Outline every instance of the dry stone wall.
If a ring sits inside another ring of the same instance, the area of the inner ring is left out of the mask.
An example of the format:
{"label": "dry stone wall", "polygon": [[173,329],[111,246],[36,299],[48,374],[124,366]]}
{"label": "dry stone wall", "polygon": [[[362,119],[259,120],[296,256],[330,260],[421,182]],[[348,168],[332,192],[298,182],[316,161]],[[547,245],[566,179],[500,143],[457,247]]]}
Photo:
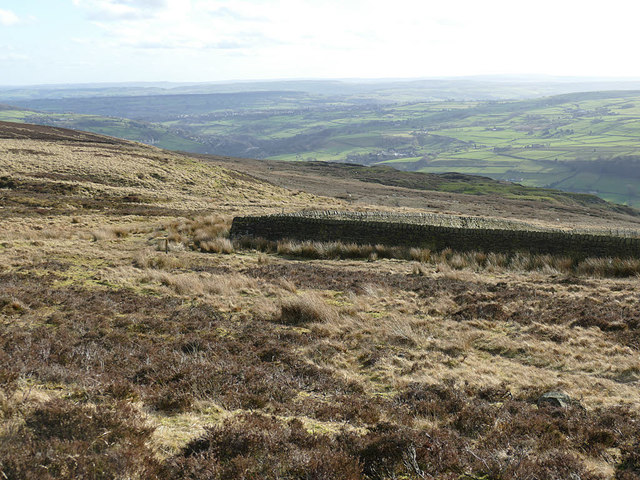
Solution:
{"label": "dry stone wall", "polygon": [[[521,251],[539,254],[549,254],[582,257],[596,256],[605,257],[640,257],[640,237],[568,232],[548,230],[531,230],[516,228],[511,225],[492,223],[482,224],[482,219],[474,219],[474,226],[447,226],[442,218],[439,224],[429,224],[427,219],[421,222],[414,217],[413,221],[402,221],[402,217],[396,216],[369,214],[342,214],[338,212],[325,214],[288,214],[234,218],[230,235],[235,238],[246,236],[259,237],[273,241],[285,239],[319,241],[339,241],[347,243],[370,244],[427,248],[436,251],[448,248],[460,251],[474,250],[488,252],[507,253]],[[460,217],[451,217],[451,225],[462,225]]]}

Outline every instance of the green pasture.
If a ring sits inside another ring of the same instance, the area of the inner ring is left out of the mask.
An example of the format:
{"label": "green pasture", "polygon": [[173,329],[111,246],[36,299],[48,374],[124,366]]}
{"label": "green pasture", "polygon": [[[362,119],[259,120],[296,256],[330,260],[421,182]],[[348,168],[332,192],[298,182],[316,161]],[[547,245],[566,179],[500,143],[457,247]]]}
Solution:
{"label": "green pasture", "polygon": [[0,110],[0,121],[17,122],[25,122],[25,118],[32,115],[32,112],[28,112],[15,110]]}
{"label": "green pasture", "polygon": [[376,165],[383,165],[396,166],[404,164],[408,164],[415,163],[423,159],[420,157],[402,157],[394,159],[382,161],[375,164]]}

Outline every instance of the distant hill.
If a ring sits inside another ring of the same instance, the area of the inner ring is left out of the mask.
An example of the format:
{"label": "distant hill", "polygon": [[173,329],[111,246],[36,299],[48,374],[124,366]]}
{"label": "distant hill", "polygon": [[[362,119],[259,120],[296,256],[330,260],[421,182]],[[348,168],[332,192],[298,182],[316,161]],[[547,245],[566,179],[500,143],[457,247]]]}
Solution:
{"label": "distant hill", "polygon": [[162,122],[188,116],[195,116],[218,111],[242,112],[253,109],[268,108],[274,104],[289,103],[293,105],[302,103],[304,99],[304,94],[300,92],[267,91],[261,92],[220,93],[210,94],[175,94],[132,96],[120,96],[25,100],[13,102],[24,109],[50,113],[72,113],[124,118],[145,121]]}
{"label": "distant hill", "polygon": [[477,100],[497,100],[522,99],[586,91],[625,90],[640,90],[640,79],[591,78],[540,76],[495,76],[448,77],[413,79],[328,79],[278,80],[202,83],[141,82],[51,85],[37,85],[21,87],[0,87],[0,100],[9,103],[40,99],[74,99],[96,97],[201,94],[215,94],[275,91],[300,92],[310,95],[331,97],[376,99],[385,102],[408,101]]}

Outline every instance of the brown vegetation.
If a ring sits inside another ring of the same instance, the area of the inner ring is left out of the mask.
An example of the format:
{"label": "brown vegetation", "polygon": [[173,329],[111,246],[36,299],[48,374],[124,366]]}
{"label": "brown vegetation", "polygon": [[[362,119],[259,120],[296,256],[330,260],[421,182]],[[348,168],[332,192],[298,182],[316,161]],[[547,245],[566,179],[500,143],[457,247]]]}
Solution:
{"label": "brown vegetation", "polygon": [[[236,241],[239,248],[251,248],[265,252],[276,252],[280,255],[312,259],[366,259],[373,260],[388,258],[417,261],[421,263],[450,268],[456,270],[470,269],[476,271],[503,271],[557,273],[596,277],[632,277],[640,274],[640,259],[632,258],[612,258],[592,257],[580,259],[555,255],[546,255],[521,252],[508,254],[502,253],[487,253],[478,251],[464,252],[455,252],[449,249],[434,252],[429,249],[335,242],[321,242],[284,240],[275,242],[257,238],[245,237]],[[418,266],[417,274],[421,272]]]}
{"label": "brown vegetation", "polygon": [[[3,164],[11,178],[29,182],[0,187],[0,455],[0,477],[9,479],[54,478],[372,479],[429,478],[456,479],[639,478],[640,396],[640,304],[635,264],[592,258],[579,265],[556,257],[402,250],[379,246],[237,242],[230,253],[227,235],[231,213],[239,210],[272,211],[275,197],[293,209],[309,200],[260,183],[213,171],[151,148],[123,145],[122,163],[80,162],[103,145],[71,143],[87,151],[70,153],[68,144],[23,139],[20,147],[33,153],[15,154]],[[574,399],[567,407],[555,407],[536,402],[544,392],[563,390]],[[150,185],[133,187],[126,183],[131,165],[137,165]],[[54,181],[77,188],[48,191],[52,175],[79,175]],[[56,167],[43,152],[68,156],[65,170]],[[123,197],[134,193],[152,202],[127,203]],[[170,207],[153,192],[156,186],[171,198]],[[173,168],[162,182],[149,175]],[[209,187],[194,186],[206,172]],[[103,187],[111,196],[96,194]]]}
{"label": "brown vegetation", "polygon": [[[360,211],[379,210],[411,212],[415,211],[504,218],[556,227],[589,227],[639,230],[640,218],[596,205],[589,207],[573,204],[568,205],[552,201],[537,201],[524,198],[506,198],[497,194],[489,195],[470,195],[421,189],[417,186],[402,186],[406,183],[392,181],[386,185],[367,177],[376,176],[371,172],[358,172],[357,166],[355,175],[349,172],[351,165],[330,164],[323,162],[285,162],[224,157],[205,155],[197,155],[213,164],[241,171],[261,180],[298,191],[344,199],[351,209]],[[400,176],[416,175],[408,172],[395,172]],[[317,204],[311,203],[305,208],[322,208]]]}

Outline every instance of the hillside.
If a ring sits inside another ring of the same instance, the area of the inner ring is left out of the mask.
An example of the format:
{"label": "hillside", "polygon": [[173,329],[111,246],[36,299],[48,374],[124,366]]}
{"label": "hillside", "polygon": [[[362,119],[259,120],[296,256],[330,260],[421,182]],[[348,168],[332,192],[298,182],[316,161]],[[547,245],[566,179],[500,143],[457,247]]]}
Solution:
{"label": "hillside", "polygon": [[291,189],[299,189],[318,195],[329,195],[343,200],[353,207],[375,205],[387,209],[416,209],[460,215],[473,215],[528,220],[552,227],[628,229],[638,229],[638,210],[606,202],[594,195],[569,193],[556,190],[528,187],[508,182],[497,181],[486,177],[453,173],[431,174],[419,172],[405,172],[383,166],[371,167],[325,162],[284,162],[204,155],[195,156],[217,165],[244,172],[254,177]]}
{"label": "hillside", "polygon": [[[0,476],[7,478],[274,479],[351,480],[407,478],[530,478],[633,479],[639,475],[640,401],[640,301],[637,294],[638,259],[589,259],[579,262],[563,257],[424,251],[397,252],[382,245],[304,244],[228,238],[231,217],[240,214],[263,214],[304,209],[460,213],[525,220],[547,225],[638,229],[636,212],[568,196],[518,199],[509,194],[474,195],[429,190],[412,176],[387,178],[386,183],[372,183],[364,171],[305,165],[305,174],[266,163],[254,170],[250,159],[196,158],[110,137],[58,128],[0,122]],[[425,178],[463,185],[487,180],[446,176]],[[388,197],[395,195],[405,203],[395,207]]]}
{"label": "hillside", "polygon": [[487,100],[482,95],[466,101],[407,97],[407,90],[397,85],[386,90],[364,90],[358,94],[293,90],[238,91],[234,92],[111,96],[14,100],[21,108],[0,110],[0,119],[22,121],[83,129],[140,141],[171,149],[232,156],[293,161],[309,160],[392,166],[402,170],[436,173],[451,172],[479,175],[531,186],[594,194],[613,202],[640,206],[638,186],[640,95],[638,90],[595,91],[517,100]]}
{"label": "hillside", "polygon": [[[50,209],[55,213],[72,213],[79,209],[93,209],[121,214],[125,212],[162,215],[186,215],[198,211],[234,212],[253,203],[301,208],[313,201],[313,197],[303,194],[292,196],[289,191],[256,180],[246,175],[205,164],[188,157],[119,139],[65,129],[0,122],[0,137],[3,143],[3,155],[0,162],[3,174],[4,200],[27,215],[33,205]],[[333,201],[327,200],[326,205],[335,205]]]}

